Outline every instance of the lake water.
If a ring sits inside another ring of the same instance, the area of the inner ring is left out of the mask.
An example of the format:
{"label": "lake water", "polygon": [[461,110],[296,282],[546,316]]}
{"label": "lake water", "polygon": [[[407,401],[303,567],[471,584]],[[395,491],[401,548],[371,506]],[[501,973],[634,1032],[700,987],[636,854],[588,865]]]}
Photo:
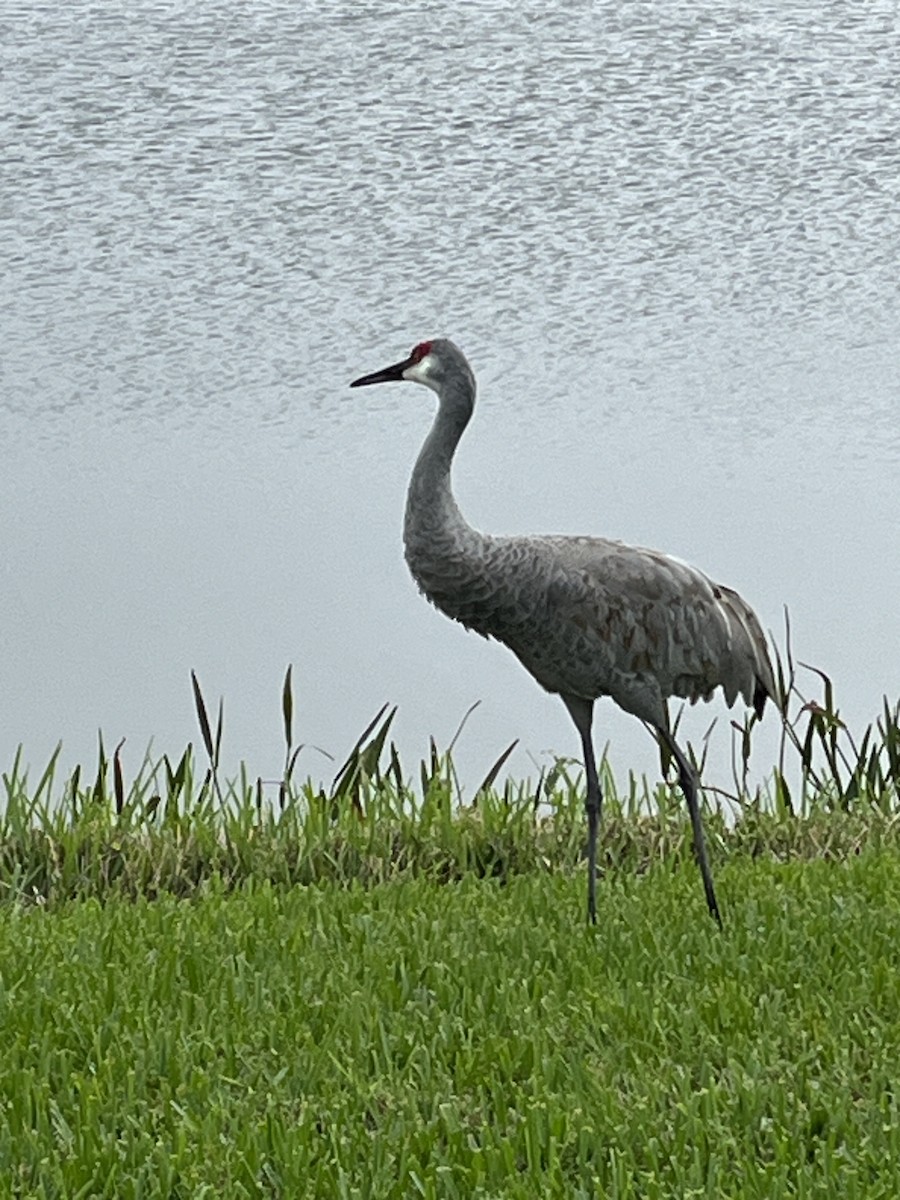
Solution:
{"label": "lake water", "polygon": [[[482,700],[459,745],[459,766],[473,784],[514,737],[513,774],[535,776],[551,751],[576,755],[578,741],[560,702],[542,693],[506,651],[450,624],[418,596],[403,564],[400,535],[406,478],[434,410],[431,393],[407,385],[349,392],[348,380],[401,358],[418,339],[444,333],[464,347],[480,379],[479,407],[456,460],[456,492],[471,523],[494,532],[597,532],[668,550],[742,591],[778,636],[789,606],[797,657],[829,671],[850,724],[869,721],[900,687],[900,20],[897,3],[510,3],[136,2],[61,0],[0,7],[0,436],[0,764],[22,743],[35,772],[61,737],[64,763],[92,762],[98,727],[109,746],[126,736],[125,768],[136,768],[148,743],[176,755],[197,732],[188,674],[195,667],[211,703],[225,694],[225,759],[272,777],[282,764],[280,684],[293,661],[299,738],[342,756],[383,701],[399,704],[395,732],[410,770],[432,735],[445,746],[470,703]],[[615,772],[656,769],[647,733],[608,703],[597,707],[597,742],[611,741]],[[692,739],[719,715],[713,782],[727,784],[727,712],[720,700],[688,715]],[[329,763],[309,749],[299,767],[328,777]]]}

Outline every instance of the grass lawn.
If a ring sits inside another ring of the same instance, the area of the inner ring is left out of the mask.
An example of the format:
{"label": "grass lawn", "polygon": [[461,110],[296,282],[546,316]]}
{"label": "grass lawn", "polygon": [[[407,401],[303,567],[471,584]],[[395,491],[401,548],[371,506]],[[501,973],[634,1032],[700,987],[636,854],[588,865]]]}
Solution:
{"label": "grass lawn", "polygon": [[900,853],[870,849],[844,863],[817,860],[782,864],[741,855],[717,869],[725,933],[708,918],[693,863],[658,865],[643,875],[613,872],[600,883],[598,928],[584,926],[584,872],[529,872],[508,880],[403,878],[370,886],[286,887],[248,881],[232,892],[211,881],[189,899],[79,899],[44,907],[8,902],[0,911],[0,1195],[54,1197],[663,1197],[897,1197],[900,1184]]}

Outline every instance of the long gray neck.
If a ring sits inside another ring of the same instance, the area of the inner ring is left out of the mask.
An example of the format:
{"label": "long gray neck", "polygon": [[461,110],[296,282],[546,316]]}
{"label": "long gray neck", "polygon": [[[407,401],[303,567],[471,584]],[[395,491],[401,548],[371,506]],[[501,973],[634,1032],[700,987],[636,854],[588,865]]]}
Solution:
{"label": "long gray neck", "polygon": [[408,488],[404,530],[407,563],[425,591],[429,592],[429,576],[442,562],[464,556],[472,540],[480,537],[465,521],[453,497],[451,485],[451,463],[460,438],[472,414],[475,394],[474,381],[462,379],[446,383],[441,389],[437,416],[417,459]]}

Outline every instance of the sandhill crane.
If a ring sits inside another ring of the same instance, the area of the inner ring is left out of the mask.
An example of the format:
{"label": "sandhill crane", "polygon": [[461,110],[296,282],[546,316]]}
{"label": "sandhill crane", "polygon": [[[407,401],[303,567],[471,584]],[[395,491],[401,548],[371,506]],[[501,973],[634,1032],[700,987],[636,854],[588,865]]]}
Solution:
{"label": "sandhill crane", "polygon": [[489,536],[476,531],[464,520],[451,491],[451,462],[473,410],[477,384],[467,359],[451,340],[437,339],[419,343],[405,360],[352,381],[351,388],[404,379],[424,384],[438,394],[438,412],[414,467],[408,491],[404,531],[406,562],[421,591],[442,612],[482,635],[506,644],[542,687],[561,696],[580,734],[585,768],[588,833],[588,919],[596,923],[596,847],[602,800],[591,735],[594,700],[605,695],[646,723],[675,761],[691,818],[694,847],[711,915],[722,925],[703,837],[696,771],[671,734],[667,697],[709,700],[720,686],[730,707],[739,693],[760,717],[767,697],[777,698],[772,668],[760,622],[742,597],[688,565],[656,551],[601,538],[573,536]]}

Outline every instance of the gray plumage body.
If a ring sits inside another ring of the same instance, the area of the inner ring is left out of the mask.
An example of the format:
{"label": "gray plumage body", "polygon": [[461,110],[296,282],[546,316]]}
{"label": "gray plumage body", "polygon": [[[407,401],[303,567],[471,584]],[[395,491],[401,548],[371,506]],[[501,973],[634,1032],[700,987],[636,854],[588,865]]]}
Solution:
{"label": "gray plumage body", "polygon": [[469,530],[442,541],[422,542],[416,522],[406,515],[406,555],[410,570],[423,593],[445,614],[482,635],[506,644],[546,691],[590,700],[609,695],[626,711],[656,726],[667,722],[665,699],[709,700],[720,685],[730,706],[740,694],[749,705],[758,704],[760,690],[774,694],[764,637],[752,611],[737,593],[714,582],[690,566],[657,552],[601,538],[554,536],[492,537]]}
{"label": "gray plumage body", "polygon": [[[692,769],[671,737],[666,700],[671,696],[707,701],[720,686],[730,707],[739,694],[761,714],[766,697],[777,695],[764,635],[753,610],[735,591],[715,583],[695,568],[656,551],[596,537],[549,536],[499,537],[479,533],[464,520],[451,491],[451,464],[455,449],[473,411],[476,384],[467,360],[452,342],[442,339],[418,345],[408,361],[356,381],[356,385],[402,378],[424,383],[439,394],[439,411],[415,465],[408,492],[404,530],[406,561],[421,591],[439,610],[468,628],[506,644],[544,689],[562,696],[582,736],[588,780],[588,811],[592,844],[595,840],[600,802],[590,731],[593,701],[605,695],[650,725],[677,760],[694,827],[695,847],[703,871],[710,910],[719,917],[703,845]],[[592,845],[589,914],[594,917],[593,887],[594,858]]]}

